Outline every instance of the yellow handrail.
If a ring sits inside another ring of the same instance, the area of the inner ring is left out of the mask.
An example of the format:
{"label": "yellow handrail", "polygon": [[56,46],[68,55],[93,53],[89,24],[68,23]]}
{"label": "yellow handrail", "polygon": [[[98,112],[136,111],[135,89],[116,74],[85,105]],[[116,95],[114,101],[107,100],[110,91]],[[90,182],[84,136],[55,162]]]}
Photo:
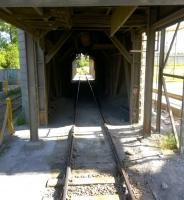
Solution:
{"label": "yellow handrail", "polygon": [[6,108],[5,112],[4,119],[3,123],[2,128],[0,131],[0,147],[3,142],[4,134],[6,127],[10,135],[13,135],[14,131],[15,133],[13,125],[12,109],[12,103],[10,98],[6,98]]}
{"label": "yellow handrail", "polygon": [[3,81],[3,91],[5,95],[8,95],[8,81]]}

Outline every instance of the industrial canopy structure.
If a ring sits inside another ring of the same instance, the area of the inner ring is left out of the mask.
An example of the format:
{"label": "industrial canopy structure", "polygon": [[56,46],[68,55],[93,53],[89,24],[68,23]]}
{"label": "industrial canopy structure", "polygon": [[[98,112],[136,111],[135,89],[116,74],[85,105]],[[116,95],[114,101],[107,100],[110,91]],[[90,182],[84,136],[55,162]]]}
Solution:
{"label": "industrial canopy structure", "polygon": [[[146,31],[147,37],[145,83],[144,111],[143,132],[145,136],[151,133],[152,90],[154,60],[155,38],[155,32],[159,30],[163,30],[168,26],[181,21],[184,19],[184,4],[183,0],[124,0],[68,0],[63,1],[55,0],[28,0],[0,0],[0,18],[5,21],[14,25],[19,29],[19,45],[21,66],[24,70],[25,78],[22,82],[25,88],[23,92],[24,107],[27,111],[30,124],[31,140],[38,140],[38,130],[39,124],[47,125],[48,121],[48,114],[49,102],[51,98],[61,92],[65,95],[70,87],[69,82],[69,76],[70,72],[65,72],[69,69],[64,66],[71,64],[77,53],[86,53],[95,58],[96,62],[96,79],[98,88],[112,96],[118,94],[124,95],[127,99],[130,112],[129,114],[131,123],[136,123],[139,121],[140,109],[140,87],[141,65],[141,53],[142,33]],[[114,60],[110,63],[108,59],[111,54],[115,55]],[[181,136],[180,145],[182,148],[184,139]],[[101,70],[98,65],[108,65]],[[162,78],[160,78],[159,88],[162,88]],[[110,71],[114,66],[117,66],[114,72]],[[65,75],[58,77],[58,72]],[[157,122],[159,125],[160,117],[160,113]],[[160,70],[160,77],[164,71]],[[119,58],[119,64],[115,63]],[[160,64],[160,68],[163,69],[163,65]],[[62,70],[57,66],[63,66]],[[161,50],[160,56],[164,53]],[[158,114],[160,109],[158,105]],[[161,89],[159,94],[161,97]],[[124,77],[122,80],[121,75]]]}

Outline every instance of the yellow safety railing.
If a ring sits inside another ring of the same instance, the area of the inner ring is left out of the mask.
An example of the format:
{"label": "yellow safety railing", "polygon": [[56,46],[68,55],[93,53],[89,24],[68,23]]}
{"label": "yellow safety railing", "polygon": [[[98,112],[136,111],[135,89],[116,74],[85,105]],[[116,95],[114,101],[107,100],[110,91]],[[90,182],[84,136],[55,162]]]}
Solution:
{"label": "yellow safety railing", "polygon": [[6,101],[6,108],[5,112],[4,119],[3,123],[2,128],[0,131],[0,146],[3,142],[4,135],[5,133],[5,129],[7,128],[9,134],[12,135],[13,135],[14,131],[15,133],[13,125],[12,109],[12,103],[10,98],[7,98]]}

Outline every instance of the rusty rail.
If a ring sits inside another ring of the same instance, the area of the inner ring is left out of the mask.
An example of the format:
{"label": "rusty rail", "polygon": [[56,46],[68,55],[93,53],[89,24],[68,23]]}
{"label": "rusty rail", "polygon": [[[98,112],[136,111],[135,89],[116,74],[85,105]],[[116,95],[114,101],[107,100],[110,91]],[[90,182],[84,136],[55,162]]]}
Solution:
{"label": "rusty rail", "polygon": [[118,171],[125,182],[126,185],[129,193],[128,193],[131,200],[136,200],[135,195],[134,195],[132,187],[129,180],[129,177],[124,167],[124,163],[122,163],[117,150],[116,145],[115,145],[112,137],[111,134],[108,129],[106,125],[106,121],[102,112],[101,105],[100,106],[100,101],[97,99],[91,84],[87,77],[86,75],[86,77],[87,81],[91,90],[91,92],[93,96],[94,101],[97,106],[99,113],[103,121],[102,127],[106,137],[108,140],[108,142],[114,156],[114,159],[116,163]]}

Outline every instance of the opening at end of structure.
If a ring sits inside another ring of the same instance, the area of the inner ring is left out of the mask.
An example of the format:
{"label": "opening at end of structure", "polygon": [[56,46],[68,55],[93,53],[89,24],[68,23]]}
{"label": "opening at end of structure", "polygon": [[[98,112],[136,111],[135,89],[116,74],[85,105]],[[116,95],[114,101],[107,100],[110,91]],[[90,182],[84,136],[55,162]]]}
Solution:
{"label": "opening at end of structure", "polygon": [[77,54],[75,59],[72,63],[72,81],[78,81],[80,79],[82,81],[87,81],[87,79],[91,81],[93,81],[95,80],[95,76],[94,61],[89,55],[79,54]]}

